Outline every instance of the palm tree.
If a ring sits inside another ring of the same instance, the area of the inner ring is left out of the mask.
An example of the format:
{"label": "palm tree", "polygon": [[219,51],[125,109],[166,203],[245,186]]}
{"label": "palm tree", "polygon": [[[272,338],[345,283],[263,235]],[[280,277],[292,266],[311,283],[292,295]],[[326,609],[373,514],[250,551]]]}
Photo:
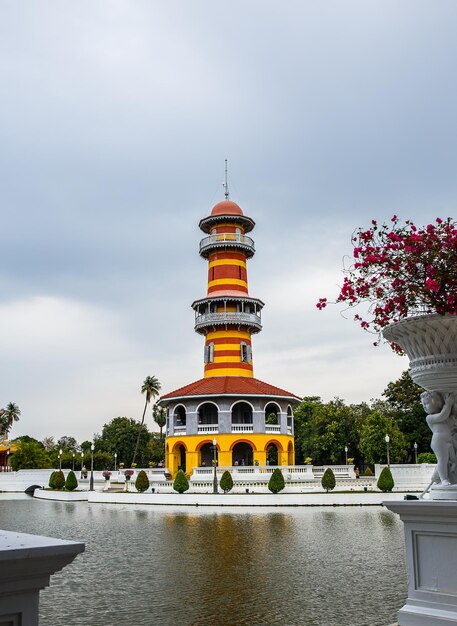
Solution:
{"label": "palm tree", "polygon": [[135,463],[139,442],[140,437],[142,430],[147,406],[150,401],[152,396],[154,398],[159,395],[161,385],[158,379],[154,376],[147,376],[143,384],[141,389],[141,393],[146,393],[146,399],[140,427],[138,433],[133,457],[132,464]]}
{"label": "palm tree", "polygon": [[160,430],[160,438],[162,438],[162,430],[166,423],[166,411],[164,408],[160,408],[155,404],[154,404],[152,412],[153,412],[153,418],[157,425],[159,426]]}
{"label": "palm tree", "polygon": [[13,423],[14,422],[19,420],[21,412],[18,406],[15,403],[11,402],[7,404],[6,409],[2,409],[0,412],[0,433],[7,436],[10,429]]}

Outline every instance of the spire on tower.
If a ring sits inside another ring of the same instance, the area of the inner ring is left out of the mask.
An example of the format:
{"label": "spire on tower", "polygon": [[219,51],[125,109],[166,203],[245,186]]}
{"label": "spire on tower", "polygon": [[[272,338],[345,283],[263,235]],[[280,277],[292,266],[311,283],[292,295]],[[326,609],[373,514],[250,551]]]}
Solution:
{"label": "spire on tower", "polygon": [[223,186],[225,190],[225,199],[228,200],[229,200],[229,195],[228,178],[227,159],[225,159],[225,183],[223,183]]}

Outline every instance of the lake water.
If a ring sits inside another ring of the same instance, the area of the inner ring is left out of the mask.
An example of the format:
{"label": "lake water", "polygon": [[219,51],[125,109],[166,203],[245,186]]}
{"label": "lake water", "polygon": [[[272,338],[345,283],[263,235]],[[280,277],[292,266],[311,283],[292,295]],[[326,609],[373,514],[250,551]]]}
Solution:
{"label": "lake water", "polygon": [[0,495],[0,528],[86,542],[86,552],[52,579],[51,587],[41,593],[41,626],[255,626],[259,625],[306,626],[387,626],[396,621],[396,613],[406,600],[403,525],[395,515],[380,507],[364,507],[257,509],[174,508],[38,501],[26,496]]}

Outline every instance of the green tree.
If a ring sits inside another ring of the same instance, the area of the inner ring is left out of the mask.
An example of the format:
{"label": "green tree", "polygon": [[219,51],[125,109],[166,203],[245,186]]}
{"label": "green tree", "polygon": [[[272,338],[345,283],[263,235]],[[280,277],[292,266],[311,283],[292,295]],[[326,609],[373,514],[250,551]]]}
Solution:
{"label": "green tree", "polygon": [[334,489],[336,485],[336,481],[335,476],[331,468],[327,468],[324,473],[321,480],[321,484],[324,489],[326,489],[327,492]]}
{"label": "green tree", "polygon": [[418,455],[418,463],[422,463],[435,464],[437,463],[437,459],[435,454],[432,452],[426,452]]}
{"label": "green tree", "polygon": [[5,409],[0,409],[0,435],[7,437],[10,430],[14,422],[20,421],[19,420],[21,412],[18,406],[15,403],[11,402],[7,404]]}
{"label": "green tree", "polygon": [[384,492],[391,492],[394,486],[394,482],[391,471],[389,467],[384,467],[381,473],[377,482],[377,486],[380,490]]}
{"label": "green tree", "polygon": [[405,455],[407,448],[407,443],[404,435],[400,430],[397,424],[386,416],[378,411],[374,411],[367,416],[363,425],[360,437],[360,449],[365,456],[367,463],[374,463],[385,462],[387,459],[387,448],[385,438],[386,434],[390,436],[389,448],[390,460],[395,463]]}
{"label": "green tree", "polygon": [[65,488],[66,490],[71,491],[75,490],[78,486],[78,482],[76,478],[75,473],[71,470],[68,474],[66,479],[65,482]]}
{"label": "green tree", "polygon": [[29,442],[21,442],[19,448],[11,457],[10,463],[13,470],[26,469],[42,469],[51,467],[51,461],[43,446],[39,443],[33,441]]}
{"label": "green tree", "polygon": [[145,471],[141,470],[136,477],[135,486],[138,492],[142,493],[148,489],[150,483],[147,475]]}
{"label": "green tree", "polygon": [[147,376],[143,383],[141,390],[141,394],[146,393],[146,398],[141,423],[141,427],[138,433],[136,442],[132,462],[132,466],[135,462],[141,433],[143,427],[145,415],[148,403],[150,402],[151,398],[154,398],[160,394],[161,384],[155,376]]}
{"label": "green tree", "polygon": [[284,489],[285,485],[284,477],[281,470],[276,467],[272,474],[268,483],[268,489],[274,494],[278,493]]}
{"label": "green tree", "polygon": [[430,452],[431,432],[426,422],[426,413],[422,405],[420,398],[420,394],[424,391],[423,388],[414,383],[408,371],[404,371],[398,380],[389,383],[383,394],[386,399],[389,409],[389,413],[405,436],[408,444],[408,461],[414,461],[414,443],[418,443],[418,450],[421,452]]}
{"label": "green tree", "polygon": [[189,488],[189,483],[185,474],[183,470],[178,470],[178,471],[174,480],[173,485],[173,489],[179,493],[181,494],[188,490]]}
{"label": "green tree", "polygon": [[224,493],[228,493],[233,487],[233,479],[231,474],[227,469],[222,475],[220,482],[220,486]]}
{"label": "green tree", "polygon": [[70,436],[62,436],[57,442],[56,447],[64,451],[73,453],[79,452],[80,447],[75,438]]}
{"label": "green tree", "polygon": [[156,464],[165,459],[165,442],[163,436],[161,437],[157,432],[152,432],[150,435],[149,441],[147,445],[148,451],[149,459]]}
{"label": "green tree", "polygon": [[302,464],[307,457],[313,458],[313,464],[320,465],[345,462],[345,446],[350,449],[355,459],[355,463],[359,464],[361,459],[359,449],[359,435],[362,424],[370,410],[367,404],[353,405],[346,405],[343,400],[336,398],[325,405],[318,397],[308,397],[295,410],[294,417],[295,421],[296,449],[301,448],[297,462]]}
{"label": "green tree", "polygon": [[163,428],[166,424],[166,411],[163,407],[159,407],[155,403],[152,410],[154,422],[159,426],[160,430],[160,436],[162,439],[162,432]]}
{"label": "green tree", "polygon": [[[133,456],[138,435],[139,435],[139,440],[137,453],[139,465],[147,465],[150,456],[149,449],[150,434],[145,426],[141,427],[138,421],[125,417],[116,417],[107,424],[104,425],[100,436],[96,440],[97,448],[102,449],[111,454],[111,463],[114,463],[114,453],[117,452],[118,456],[117,458],[119,463],[123,463],[128,467]],[[109,463],[107,467],[112,467]]]}

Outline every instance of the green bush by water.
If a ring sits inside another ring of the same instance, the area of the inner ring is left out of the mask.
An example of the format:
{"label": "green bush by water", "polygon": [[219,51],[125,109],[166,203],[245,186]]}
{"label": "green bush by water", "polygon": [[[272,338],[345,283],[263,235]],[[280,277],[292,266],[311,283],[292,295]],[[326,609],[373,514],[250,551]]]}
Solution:
{"label": "green bush by water", "polygon": [[60,470],[55,472],[54,485],[54,489],[58,490],[62,490],[65,486],[65,478],[64,474],[62,470]]}
{"label": "green bush by water", "polygon": [[285,486],[284,476],[279,468],[276,468],[273,472],[270,478],[268,485],[268,489],[274,494],[276,494],[283,490]]}
{"label": "green bush by water", "polygon": [[178,471],[173,483],[173,489],[179,493],[181,494],[188,490],[189,488],[189,483],[185,474],[183,470],[178,470]]}
{"label": "green bush by water", "polygon": [[67,491],[71,491],[75,490],[78,486],[78,482],[75,475],[74,471],[71,470],[68,474],[66,479],[65,482],[65,488]]}
{"label": "green bush by water", "polygon": [[220,486],[224,493],[228,493],[233,487],[233,480],[231,474],[227,469],[223,474],[220,481]]}
{"label": "green bush by water", "polygon": [[323,476],[321,480],[321,484],[324,489],[326,489],[327,492],[334,489],[336,485],[336,481],[335,476],[331,468],[327,468],[325,471]]}
{"label": "green bush by water", "polygon": [[143,469],[138,474],[135,483],[135,488],[136,488],[138,492],[142,493],[148,489],[150,483],[146,473]]}
{"label": "green bush by water", "polygon": [[381,473],[377,482],[377,486],[380,490],[384,492],[391,492],[394,486],[394,482],[391,471],[389,467],[384,467]]}

